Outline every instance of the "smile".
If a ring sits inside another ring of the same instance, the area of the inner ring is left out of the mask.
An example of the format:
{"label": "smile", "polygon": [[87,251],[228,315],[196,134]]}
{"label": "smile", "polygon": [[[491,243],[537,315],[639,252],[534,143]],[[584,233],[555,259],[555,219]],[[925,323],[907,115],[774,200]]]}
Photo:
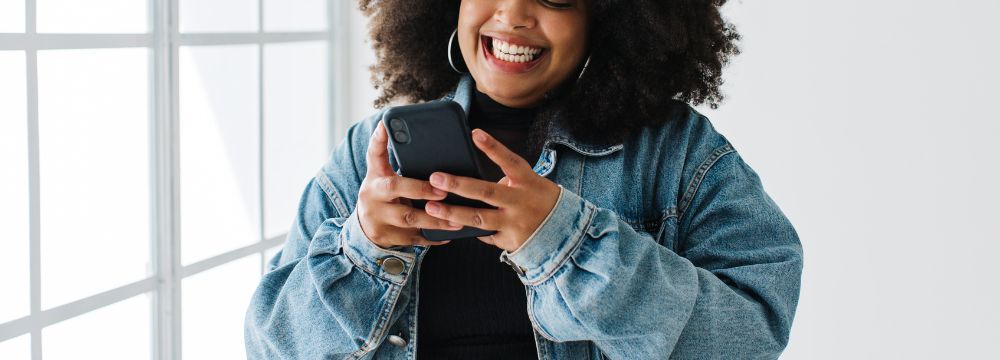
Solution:
{"label": "smile", "polygon": [[531,70],[539,64],[547,56],[547,49],[541,47],[537,47],[521,44],[517,44],[510,42],[483,35],[481,38],[481,46],[483,49],[483,54],[490,64],[502,71],[512,73],[523,73]]}

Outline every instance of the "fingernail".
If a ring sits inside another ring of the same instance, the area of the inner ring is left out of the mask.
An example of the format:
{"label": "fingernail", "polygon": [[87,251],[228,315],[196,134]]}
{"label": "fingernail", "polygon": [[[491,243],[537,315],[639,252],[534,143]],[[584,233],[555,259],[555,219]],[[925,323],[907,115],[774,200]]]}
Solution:
{"label": "fingernail", "polygon": [[433,187],[432,191],[435,195],[442,196],[446,196],[447,194],[448,193],[440,189],[434,188]]}
{"label": "fingernail", "polygon": [[439,204],[438,204],[434,202],[430,202],[426,203],[425,208],[426,209],[428,213],[434,214],[438,213],[440,209]]}
{"label": "fingernail", "polygon": [[429,179],[431,183],[432,184],[436,186],[443,186],[444,184],[444,176],[438,173],[433,173]]}
{"label": "fingernail", "polygon": [[486,138],[482,131],[477,131],[474,135],[474,139],[477,141],[482,142],[486,141]]}

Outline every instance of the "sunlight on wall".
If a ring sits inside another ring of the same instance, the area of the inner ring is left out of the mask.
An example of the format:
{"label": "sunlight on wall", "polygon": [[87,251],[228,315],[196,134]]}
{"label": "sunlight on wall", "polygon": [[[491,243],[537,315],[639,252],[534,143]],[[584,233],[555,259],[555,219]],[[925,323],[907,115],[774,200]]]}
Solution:
{"label": "sunlight on wall", "polygon": [[41,250],[42,308],[48,308],[145,278],[149,273],[150,203],[148,50],[140,48],[88,50],[49,50],[39,52],[39,99]]}
{"label": "sunlight on wall", "polygon": [[25,4],[23,0],[8,0],[4,1],[0,1],[0,33],[8,33],[25,32]]}
{"label": "sunlight on wall", "polygon": [[260,184],[259,180],[258,73],[257,45],[231,45],[233,46],[185,47],[180,48],[180,165],[182,264],[188,264],[259,240]]}
{"label": "sunlight on wall", "polygon": [[38,20],[37,24],[38,32],[43,33],[140,33],[148,31],[147,1],[123,0],[90,0],[86,1],[70,0],[36,0]]}
{"label": "sunlight on wall", "polygon": [[0,150],[0,168],[7,170],[0,172],[0,220],[3,239],[0,243],[0,287],[5,295],[0,297],[0,323],[24,316],[29,313],[29,267],[29,218],[27,132],[25,65],[25,53],[21,51],[0,51],[0,80],[0,110]]}
{"label": "sunlight on wall", "polygon": [[210,359],[241,359],[246,358],[243,340],[243,324],[244,316],[250,300],[259,280],[259,256],[248,256],[239,260],[223,265],[208,272],[195,275],[185,280],[182,303],[183,325],[183,358],[187,360]]}
{"label": "sunlight on wall", "polygon": [[178,0],[180,16],[179,31],[187,33],[196,32],[254,32],[258,30],[258,23],[259,14],[257,1],[253,0]]}
{"label": "sunlight on wall", "polygon": [[151,298],[147,293],[84,314],[47,327],[41,331],[45,346],[42,357],[47,360],[66,359],[147,359],[151,353],[150,314],[149,310]]}

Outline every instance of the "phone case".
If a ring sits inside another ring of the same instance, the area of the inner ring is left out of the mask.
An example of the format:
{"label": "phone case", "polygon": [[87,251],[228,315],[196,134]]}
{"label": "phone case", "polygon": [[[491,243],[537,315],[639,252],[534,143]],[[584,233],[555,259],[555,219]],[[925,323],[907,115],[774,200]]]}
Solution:
{"label": "phone case", "polygon": [[[433,172],[440,171],[455,175],[482,179],[482,167],[479,160],[481,155],[472,142],[464,110],[455,101],[439,100],[419,104],[398,106],[389,109],[383,115],[382,120],[389,133],[389,143],[399,168],[398,172],[402,176],[427,181]],[[497,232],[467,226],[455,231],[431,229],[421,229],[422,235],[429,240],[438,241],[495,234]],[[495,207],[477,200],[469,199],[450,193],[442,202],[449,204],[491,209]],[[427,201],[416,199],[412,199],[412,206],[423,209]]]}

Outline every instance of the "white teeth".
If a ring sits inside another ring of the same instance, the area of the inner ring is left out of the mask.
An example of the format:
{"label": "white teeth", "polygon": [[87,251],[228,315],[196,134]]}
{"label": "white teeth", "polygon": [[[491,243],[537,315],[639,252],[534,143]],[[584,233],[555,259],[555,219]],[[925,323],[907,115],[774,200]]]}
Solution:
{"label": "white teeth", "polygon": [[501,60],[518,63],[528,62],[534,59],[534,57],[540,53],[543,49],[510,44],[504,41],[492,38],[493,53],[495,57]]}

